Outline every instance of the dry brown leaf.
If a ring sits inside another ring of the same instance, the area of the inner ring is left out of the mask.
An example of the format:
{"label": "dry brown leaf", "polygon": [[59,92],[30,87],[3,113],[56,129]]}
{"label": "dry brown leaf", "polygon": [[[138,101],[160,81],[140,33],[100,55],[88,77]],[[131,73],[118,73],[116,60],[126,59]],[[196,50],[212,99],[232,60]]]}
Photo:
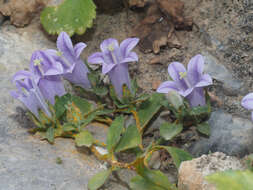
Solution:
{"label": "dry brown leaf", "polygon": [[147,4],[148,0],[129,0],[128,3],[130,8],[133,7],[139,7],[139,8],[143,7]]}
{"label": "dry brown leaf", "polygon": [[159,80],[153,80],[152,85],[152,89],[155,90],[158,88],[161,83],[161,81]]}
{"label": "dry brown leaf", "polygon": [[216,102],[219,107],[221,107],[223,105],[222,100],[213,93],[212,92],[208,92],[208,94],[212,102]]}
{"label": "dry brown leaf", "polygon": [[184,3],[178,0],[157,0],[150,5],[147,11],[146,16],[133,30],[133,36],[138,36],[140,39],[139,47],[144,53],[148,53],[153,51],[156,55],[160,52],[160,48],[166,46],[173,48],[180,48],[181,44],[174,33],[174,29],[182,29],[191,30],[193,25],[192,19],[188,18],[184,18],[183,13]]}
{"label": "dry brown leaf", "polygon": [[5,16],[10,16],[11,23],[19,27],[22,27],[30,23],[30,22],[34,16],[34,14],[41,10],[45,5],[47,1],[48,0],[10,0],[2,5],[1,5],[0,9],[0,13],[1,13]]}

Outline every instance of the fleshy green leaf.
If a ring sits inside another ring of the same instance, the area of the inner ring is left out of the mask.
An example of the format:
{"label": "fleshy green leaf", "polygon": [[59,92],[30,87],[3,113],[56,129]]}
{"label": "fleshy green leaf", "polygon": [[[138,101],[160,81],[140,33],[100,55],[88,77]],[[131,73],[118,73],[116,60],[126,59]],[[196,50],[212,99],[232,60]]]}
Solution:
{"label": "fleshy green leaf", "polygon": [[107,148],[110,153],[111,151],[116,145],[120,139],[120,136],[124,129],[124,117],[122,116],[120,116],[116,118],[112,123],[109,129],[107,136]]}
{"label": "fleshy green leaf", "polygon": [[183,130],[183,128],[182,124],[177,124],[167,123],[163,123],[160,128],[160,135],[166,140],[170,140],[172,139],[177,135]]}
{"label": "fleshy green leaf", "polygon": [[91,103],[90,103],[86,100],[77,96],[72,96],[72,100],[77,107],[79,108],[83,115],[84,114],[85,114],[91,111],[93,107]]}
{"label": "fleshy green leaf", "polygon": [[54,141],[54,139],[55,129],[53,127],[49,127],[46,132],[46,136],[45,136],[47,140],[51,143],[55,142]]}
{"label": "fleshy green leaf", "polygon": [[183,150],[178,148],[166,146],[160,146],[163,148],[168,151],[168,152],[171,156],[173,160],[174,163],[179,170],[180,163],[184,161],[191,160],[193,159],[192,155],[191,155],[187,152],[186,152]]}
{"label": "fleshy green leaf", "polygon": [[76,135],[75,138],[76,145],[80,147],[81,146],[85,146],[89,147],[93,144],[94,140],[93,137],[89,131],[85,130],[83,130],[83,131]]}
{"label": "fleshy green leaf", "polygon": [[60,97],[56,97],[55,105],[54,106],[56,117],[57,118],[61,117],[64,113],[66,111],[66,107],[65,105],[69,104],[67,103],[71,101],[71,96],[70,94],[66,94],[66,95]]}
{"label": "fleshy green leaf", "polygon": [[89,180],[88,185],[88,189],[91,190],[96,190],[102,186],[105,182],[111,173],[112,172],[110,168],[109,170],[105,170],[100,172],[96,174]]}
{"label": "fleshy green leaf", "polygon": [[206,177],[207,181],[216,185],[217,190],[252,190],[253,186],[253,172],[251,172],[248,170],[244,171],[228,171],[215,173]]}
{"label": "fleshy green leaf", "polygon": [[[160,171],[158,170],[152,170],[145,167],[143,163],[141,163],[137,166],[136,171],[137,173],[144,178],[146,182],[147,182],[154,187],[156,187],[155,189],[171,190],[175,188],[174,187],[169,181],[167,176]],[[141,179],[140,177],[139,180]],[[139,183],[141,183],[140,181]]]}
{"label": "fleshy green leaf", "polygon": [[132,190],[168,190],[166,189],[156,185],[150,181],[138,175],[134,177],[133,177],[130,182],[130,186]]}
{"label": "fleshy green leaf", "polygon": [[119,152],[124,150],[136,147],[141,143],[141,136],[136,126],[134,125],[130,125],[126,130],[126,131],[121,138],[118,144],[115,149],[115,152]]}
{"label": "fleshy green leaf", "polygon": [[208,136],[210,135],[210,127],[208,123],[206,122],[204,122],[198,125],[197,126],[197,130],[201,133]]}
{"label": "fleshy green leaf", "polygon": [[96,7],[92,0],[65,0],[63,3],[57,6],[51,7],[46,7],[42,12],[40,17],[42,25],[49,34],[58,34],[63,31],[67,32],[71,37],[74,33],[76,33],[80,35],[84,33],[86,29],[86,28],[90,28],[92,25],[93,20],[96,16]]}
{"label": "fleshy green leaf", "polygon": [[178,110],[180,106],[181,107],[183,104],[183,100],[181,96],[176,91],[172,90],[173,91],[168,92],[166,96],[166,97],[168,101],[174,108]]}
{"label": "fleshy green leaf", "polygon": [[77,129],[72,123],[65,123],[63,126],[63,131],[66,132],[73,131]]}
{"label": "fleshy green leaf", "polygon": [[164,99],[164,95],[163,94],[155,93],[151,95],[152,96],[141,104],[138,110],[138,114],[140,121],[141,127],[143,127],[147,125],[148,123],[153,117],[160,109],[162,105],[161,104],[162,100]]}

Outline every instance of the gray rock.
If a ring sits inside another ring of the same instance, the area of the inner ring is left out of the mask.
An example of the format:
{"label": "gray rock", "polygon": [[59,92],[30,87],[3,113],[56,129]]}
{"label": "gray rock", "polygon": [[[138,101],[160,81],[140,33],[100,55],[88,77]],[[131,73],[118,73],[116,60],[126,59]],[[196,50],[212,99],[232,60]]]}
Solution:
{"label": "gray rock", "polygon": [[249,120],[233,116],[230,114],[226,113],[221,110],[219,110],[212,113],[210,118],[208,122],[210,126],[211,134],[209,138],[202,138],[198,141],[193,144],[189,147],[189,150],[193,155],[198,156],[211,152],[215,152],[217,151],[225,153],[232,156],[238,156],[242,157],[253,152],[253,123]]}
{"label": "gray rock", "polygon": [[[78,190],[82,190],[87,189],[88,180],[96,173],[105,168],[94,156],[85,154],[76,149],[73,140],[69,139],[56,139],[55,145],[51,145],[45,141],[41,141],[38,137],[30,135],[27,131],[32,125],[26,117],[21,103],[10,96],[9,92],[15,88],[11,81],[11,77],[19,70],[24,69],[29,67],[30,58],[33,51],[40,49],[55,48],[55,44],[47,39],[39,29],[39,22],[22,29],[16,29],[15,27],[7,25],[0,28],[0,185],[0,190],[67,190],[71,189]],[[114,185],[113,184],[111,189],[126,189]],[[57,158],[62,159],[62,164],[57,164]]]}
{"label": "gray rock", "polygon": [[218,80],[216,81],[222,82],[223,86],[224,92],[226,95],[233,96],[238,95],[238,94],[243,92],[244,90],[243,82],[237,79],[233,78],[232,74],[231,73],[224,65],[218,63],[220,62],[213,56],[207,52],[203,52],[202,55],[204,56],[205,62],[205,72],[209,74],[212,78]]}
{"label": "gray rock", "polygon": [[228,156],[220,152],[216,152],[216,153],[201,156],[201,157],[188,161],[182,162],[179,169],[178,180],[178,189],[181,190],[213,190],[217,190],[214,185],[208,183],[205,179],[205,177],[214,173],[229,170],[244,170],[245,168],[244,166],[238,158]]}

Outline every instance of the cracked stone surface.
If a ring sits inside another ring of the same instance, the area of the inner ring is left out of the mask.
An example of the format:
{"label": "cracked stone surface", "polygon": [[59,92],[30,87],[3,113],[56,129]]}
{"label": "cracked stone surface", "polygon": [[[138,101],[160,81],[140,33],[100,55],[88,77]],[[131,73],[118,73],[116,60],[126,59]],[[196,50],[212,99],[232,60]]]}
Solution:
{"label": "cracked stone surface", "polygon": [[203,154],[207,154],[210,152],[217,152],[217,151],[225,153],[229,155],[242,157],[249,154],[253,152],[253,124],[250,120],[242,118],[226,113],[222,110],[218,110],[213,112],[208,122],[210,126],[210,130],[211,134],[209,138],[203,138],[194,143],[188,150],[195,156],[199,156]]}

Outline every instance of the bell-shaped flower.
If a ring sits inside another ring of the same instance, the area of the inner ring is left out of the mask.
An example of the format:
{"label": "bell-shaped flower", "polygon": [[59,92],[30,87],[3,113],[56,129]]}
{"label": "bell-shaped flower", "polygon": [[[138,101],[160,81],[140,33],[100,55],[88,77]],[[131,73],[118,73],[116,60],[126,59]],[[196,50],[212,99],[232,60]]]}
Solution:
{"label": "bell-shaped flower", "polygon": [[243,107],[247,109],[252,111],[251,116],[252,122],[253,120],[253,93],[250,93],[248,94],[242,99],[241,104]]}
{"label": "bell-shaped flower", "polygon": [[168,72],[173,81],[168,81],[164,82],[158,87],[157,92],[162,93],[167,93],[172,90],[176,91],[182,96],[187,98],[189,102],[191,107],[200,106],[202,106],[206,104],[203,88],[204,87],[212,84],[212,78],[207,74],[203,74],[204,66],[204,60],[202,56],[203,55],[197,55],[192,58],[188,64],[187,69],[187,71],[185,68],[182,64],[178,62],[174,62],[169,65],[168,68]]}
{"label": "bell-shaped flower", "polygon": [[32,54],[32,55],[30,63],[30,71],[34,74],[35,82],[38,86],[44,98],[54,105],[55,101],[55,96],[61,96],[65,94],[66,92],[63,83],[61,79],[61,75],[63,74],[64,70],[63,66],[58,62],[56,62],[50,54],[46,51],[37,51]]}
{"label": "bell-shaped flower", "polygon": [[128,63],[138,61],[138,57],[136,53],[131,51],[137,44],[140,40],[137,38],[130,38],[123,40],[119,46],[118,40],[110,38],[105,40],[101,43],[100,48],[102,52],[97,52],[88,57],[88,61],[89,63],[98,64],[102,64],[102,73],[104,74],[108,74],[111,82],[114,87],[116,92],[119,98],[120,97],[121,98],[123,93],[122,90],[122,84],[126,84],[129,89],[131,90],[131,85],[128,68]]}
{"label": "bell-shaped flower", "polygon": [[81,42],[76,44],[74,47],[70,38],[66,32],[61,32],[57,39],[57,47],[59,51],[51,50],[47,50],[54,58],[57,62],[61,63],[64,69],[64,72],[63,77],[67,80],[76,85],[87,89],[91,87],[90,82],[88,78],[88,75],[89,71],[87,67],[81,59],[80,56],[83,50],[86,46],[86,44]]}
{"label": "bell-shaped flower", "polygon": [[36,84],[33,77],[33,74],[27,71],[19,71],[14,75],[13,80],[18,90],[14,90],[10,92],[12,96],[13,97],[21,101],[38,119],[39,115],[38,110],[41,109],[48,117],[52,117],[47,104],[40,90]]}

